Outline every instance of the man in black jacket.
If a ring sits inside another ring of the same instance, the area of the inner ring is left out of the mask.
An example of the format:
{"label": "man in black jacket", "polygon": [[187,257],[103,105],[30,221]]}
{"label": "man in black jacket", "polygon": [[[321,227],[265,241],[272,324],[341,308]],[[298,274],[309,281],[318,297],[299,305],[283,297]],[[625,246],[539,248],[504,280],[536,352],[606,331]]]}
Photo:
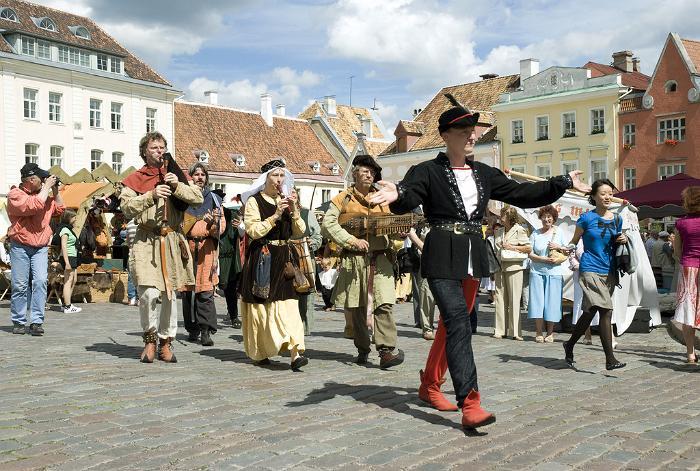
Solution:
{"label": "man in black jacket", "polygon": [[[495,416],[481,408],[476,369],[471,344],[472,333],[468,317],[474,305],[480,278],[489,274],[486,247],[481,228],[481,222],[490,198],[520,207],[538,207],[558,200],[569,187],[585,192],[591,189],[579,180],[580,171],[534,183],[520,184],[510,179],[501,171],[473,159],[473,148],[476,140],[475,129],[480,114],[471,112],[449,95],[445,95],[455,105],[439,117],[439,131],[448,151],[441,153],[434,159],[411,167],[402,182],[396,184],[381,180],[382,189],[373,195],[371,202],[376,204],[389,203],[392,213],[403,214],[422,204],[424,213],[431,227],[424,246],[421,270],[422,276],[427,279],[441,315],[436,337],[427,360],[425,371],[421,371],[420,398],[441,410],[462,410],[462,423],[465,428],[472,429],[495,422]],[[458,406],[452,404],[439,392],[447,368],[449,368],[456,395]]]}

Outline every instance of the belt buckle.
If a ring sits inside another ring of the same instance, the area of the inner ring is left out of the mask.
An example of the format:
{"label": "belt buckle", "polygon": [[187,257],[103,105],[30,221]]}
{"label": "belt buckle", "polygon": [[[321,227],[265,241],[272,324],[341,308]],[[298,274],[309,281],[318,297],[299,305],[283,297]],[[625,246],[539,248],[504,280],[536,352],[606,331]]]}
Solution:
{"label": "belt buckle", "polygon": [[454,223],[453,231],[455,234],[462,235],[466,233],[466,226],[464,223],[458,222],[459,223]]}

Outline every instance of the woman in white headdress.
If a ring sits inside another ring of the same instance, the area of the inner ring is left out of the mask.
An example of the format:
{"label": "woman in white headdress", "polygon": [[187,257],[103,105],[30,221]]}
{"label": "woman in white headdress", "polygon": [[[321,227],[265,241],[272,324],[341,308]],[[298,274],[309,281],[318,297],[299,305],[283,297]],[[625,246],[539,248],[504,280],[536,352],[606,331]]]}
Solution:
{"label": "woman in white headdress", "polygon": [[304,329],[298,306],[298,297],[293,285],[293,279],[285,268],[293,257],[288,244],[290,239],[302,236],[306,227],[296,204],[296,196],[291,193],[294,183],[293,175],[285,168],[283,160],[273,160],[264,165],[258,178],[241,196],[245,207],[244,218],[245,230],[250,240],[241,276],[241,315],[245,353],[258,365],[270,364],[269,358],[289,349],[291,356],[291,369],[296,371],[309,362],[304,354]]}

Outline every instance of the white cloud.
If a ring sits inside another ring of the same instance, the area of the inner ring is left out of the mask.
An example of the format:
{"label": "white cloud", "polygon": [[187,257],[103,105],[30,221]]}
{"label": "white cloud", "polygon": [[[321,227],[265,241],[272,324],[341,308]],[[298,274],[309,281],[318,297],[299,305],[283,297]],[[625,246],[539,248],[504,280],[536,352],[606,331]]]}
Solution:
{"label": "white cloud", "polygon": [[317,85],[321,82],[322,76],[308,70],[305,70],[300,73],[289,67],[278,67],[273,70],[271,75],[274,80],[282,84],[290,84],[297,85],[301,87],[308,87]]}
{"label": "white cloud", "polygon": [[394,105],[387,105],[377,100],[375,106],[378,110],[374,111],[381,121],[380,126],[382,132],[385,138],[389,139],[393,138],[393,133],[398,122],[401,119],[398,106]]}

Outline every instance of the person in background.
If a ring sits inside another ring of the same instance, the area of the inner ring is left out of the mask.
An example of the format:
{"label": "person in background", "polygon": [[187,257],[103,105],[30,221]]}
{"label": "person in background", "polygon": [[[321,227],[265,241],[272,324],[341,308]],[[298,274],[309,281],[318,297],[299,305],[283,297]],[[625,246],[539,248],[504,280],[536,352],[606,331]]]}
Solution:
{"label": "person in background", "polygon": [[241,212],[242,208],[233,208],[224,206],[224,216],[226,223],[226,228],[220,239],[219,254],[219,265],[220,269],[219,280],[219,286],[223,289],[226,302],[228,315],[233,329],[241,329],[241,322],[239,318],[238,305],[238,288],[242,266],[242,261],[240,249],[241,236],[242,236],[240,229],[241,221]]}
{"label": "person in background", "polygon": [[125,241],[129,248],[128,269],[128,273],[127,296],[129,300],[128,303],[129,306],[138,306],[138,296],[136,287],[134,283],[133,252],[133,247],[138,226],[134,219],[132,219],[127,222],[126,227]]}
{"label": "person in background", "polygon": [[652,259],[653,251],[653,247],[658,238],[659,233],[656,231],[651,231],[644,245],[645,245],[645,249],[648,257],[651,262]]}
{"label": "person in background", "polygon": [[700,292],[697,288],[700,280],[700,186],[692,186],[683,190],[682,194],[683,206],[688,214],[676,221],[675,231],[677,236],[674,241],[674,252],[680,260],[680,276],[678,284],[676,306],[674,320],[682,325],[682,332],[686,347],[686,362],[692,364],[698,364],[698,358],[695,349],[696,330],[700,328]]}
{"label": "person in background", "polygon": [[74,306],[71,301],[74,288],[77,281],[78,254],[77,247],[77,237],[73,230],[76,219],[76,211],[67,209],[61,217],[61,227],[59,233],[61,240],[61,256],[60,261],[64,268],[64,280],[63,291],[64,313],[77,313],[82,311],[81,307]]}
{"label": "person in background", "polygon": [[496,252],[500,258],[501,270],[496,273],[494,337],[500,339],[506,336],[512,336],[514,340],[522,341],[520,318],[520,309],[523,279],[523,262],[527,257],[531,249],[527,232],[517,221],[517,213],[514,207],[508,207],[501,212],[501,220],[504,225],[502,229],[498,229],[495,235]]}
{"label": "person in background", "polygon": [[663,266],[666,260],[667,249],[665,249],[668,243],[669,233],[664,230],[658,233],[658,237],[655,241],[652,248],[651,265],[655,278],[657,289],[663,288]]}
{"label": "person in background", "polygon": [[[302,220],[306,223],[306,228],[303,234],[300,238],[307,238],[309,250],[311,255],[313,273],[316,273],[315,257],[313,255],[320,247],[322,243],[321,229],[313,211],[302,206],[299,200],[300,189],[296,188],[291,191],[297,199],[297,206],[300,212]],[[314,321],[315,303],[316,297],[314,287],[307,293],[299,293],[299,310],[304,326],[305,335],[309,335],[313,329]]]}
{"label": "person in background", "polygon": [[[488,304],[494,304],[494,299],[496,287],[495,279],[496,273],[491,274],[491,275],[481,278],[481,283],[480,287],[488,293]],[[494,255],[496,252],[494,235],[495,231],[502,227],[500,223],[495,222],[492,224],[488,224],[485,233],[485,240],[491,247],[491,249],[487,248],[489,250],[493,249]]]}
{"label": "person in background", "polygon": [[332,267],[332,263],[330,259],[324,257],[319,264],[321,269],[318,275],[320,285],[320,289],[324,304],[324,311],[330,311],[334,309],[334,306],[332,300],[332,292],[338,277],[338,271]]}
{"label": "person in background", "polygon": [[[419,309],[420,317],[420,323],[424,339],[430,341],[435,340],[434,325],[434,319],[436,306],[434,298],[428,285],[428,281],[420,275],[420,269],[414,275],[420,282],[418,290],[418,298],[420,301]],[[413,246],[417,248],[419,255],[422,255],[425,240],[430,228],[425,228],[421,230],[420,235],[412,228],[409,234],[409,238],[411,239]]]}
{"label": "person in background", "polygon": [[666,292],[671,292],[672,284],[676,268],[676,262],[674,258],[672,238],[675,236],[667,233],[668,235],[664,238],[660,237],[663,242],[660,259],[661,259],[662,288],[666,290]]}
{"label": "person in background", "polygon": [[21,181],[20,186],[12,186],[7,197],[7,211],[10,223],[7,235],[10,241],[10,252],[12,288],[10,311],[14,334],[25,334],[26,330],[28,304],[31,306],[29,333],[34,336],[43,336],[44,312],[46,303],[48,276],[48,247],[52,238],[50,223],[52,217],[62,215],[65,209],[58,187],[59,180],[34,163],[27,163],[20,169]]}
{"label": "person in background", "polygon": [[[559,261],[549,252],[554,248],[551,244],[561,247],[565,242],[562,233],[556,229],[555,223],[558,218],[558,210],[549,204],[539,209],[538,216],[542,224],[542,228],[534,231],[530,237],[530,243],[532,250],[528,257],[531,259],[528,309],[528,318],[535,319],[537,343],[554,343],[554,325],[561,320],[562,312],[563,276],[566,272],[562,264],[565,258]],[[546,336],[543,336],[543,329],[546,321]]]}

